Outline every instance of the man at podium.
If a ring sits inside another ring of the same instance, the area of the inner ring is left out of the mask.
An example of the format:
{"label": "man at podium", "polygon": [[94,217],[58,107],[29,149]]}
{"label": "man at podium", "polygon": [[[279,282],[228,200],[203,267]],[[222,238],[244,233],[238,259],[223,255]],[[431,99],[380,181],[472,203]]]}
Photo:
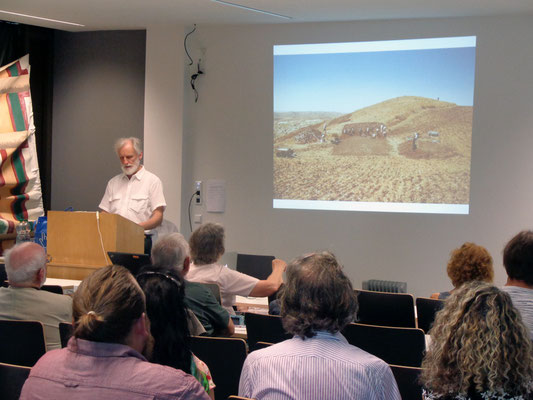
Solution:
{"label": "man at podium", "polygon": [[121,138],[116,141],[114,147],[121,164],[122,173],[112,178],[108,183],[103,197],[99,205],[100,209],[105,212],[118,214],[142,226],[145,230],[145,253],[149,255],[155,228],[161,225],[166,204],[160,179],[155,175],[146,170],[141,163],[143,154],[141,140],[132,136],[128,138]]}

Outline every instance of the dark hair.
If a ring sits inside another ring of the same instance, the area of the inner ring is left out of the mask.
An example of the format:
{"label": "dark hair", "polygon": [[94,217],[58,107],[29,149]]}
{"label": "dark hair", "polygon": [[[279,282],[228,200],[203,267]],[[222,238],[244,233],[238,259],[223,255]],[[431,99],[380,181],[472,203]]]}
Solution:
{"label": "dark hair", "polygon": [[190,334],[188,326],[188,317],[184,301],[184,282],[175,269],[162,267],[156,265],[143,268],[136,277],[146,297],[147,314],[151,325],[151,333],[154,339],[154,345],[151,362],[169,366],[190,373],[191,361],[192,354],[190,350]]}
{"label": "dark hair", "polygon": [[140,318],[145,309],[145,299],[142,291],[132,275],[126,268],[116,265],[101,268],[92,273],[82,281],[75,293],[73,299],[74,337],[97,342],[118,343],[124,343],[135,321]]}
{"label": "dark hair", "polygon": [[533,232],[528,230],[520,232],[507,243],[503,252],[503,262],[508,276],[512,279],[522,281],[531,286],[533,285]]}
{"label": "dark hair", "polygon": [[193,232],[189,240],[191,258],[196,265],[210,264],[216,262],[220,256],[224,254],[225,250],[224,245],[225,234],[222,225],[213,223],[207,223],[202,225]]}
{"label": "dark hair", "polygon": [[454,287],[458,287],[467,282],[474,281],[483,281],[491,283],[493,280],[494,271],[493,270],[493,261],[491,256],[487,249],[474,243],[466,242],[461,247],[454,250],[448,263],[447,268],[448,275],[451,280]]}
{"label": "dark hair", "polygon": [[302,338],[315,336],[317,331],[328,331],[332,333],[338,332],[355,319],[358,306],[356,296],[350,281],[344,274],[341,267],[332,253],[328,252],[321,252],[301,257],[291,262],[286,269],[287,280],[280,293],[281,307],[281,315],[283,319],[283,325],[287,332],[297,335]]}

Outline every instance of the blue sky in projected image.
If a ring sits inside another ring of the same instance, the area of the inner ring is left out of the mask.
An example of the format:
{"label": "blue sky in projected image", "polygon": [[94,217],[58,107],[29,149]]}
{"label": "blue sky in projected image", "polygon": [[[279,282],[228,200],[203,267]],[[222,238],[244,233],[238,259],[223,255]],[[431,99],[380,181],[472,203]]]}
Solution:
{"label": "blue sky in projected image", "polygon": [[403,96],[416,96],[432,98],[450,102],[463,106],[473,106],[475,66],[475,47],[442,49],[322,54],[282,55],[274,55],[274,112],[323,111],[348,113],[393,98]]}

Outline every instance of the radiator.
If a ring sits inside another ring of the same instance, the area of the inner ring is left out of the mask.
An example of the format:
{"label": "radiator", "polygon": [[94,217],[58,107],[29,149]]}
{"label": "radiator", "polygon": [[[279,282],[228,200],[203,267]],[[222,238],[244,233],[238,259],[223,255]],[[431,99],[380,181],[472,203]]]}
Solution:
{"label": "radiator", "polygon": [[363,281],[362,288],[363,290],[378,291],[382,292],[399,293],[407,293],[407,282],[388,281],[384,280],[378,280],[372,279],[367,281]]}

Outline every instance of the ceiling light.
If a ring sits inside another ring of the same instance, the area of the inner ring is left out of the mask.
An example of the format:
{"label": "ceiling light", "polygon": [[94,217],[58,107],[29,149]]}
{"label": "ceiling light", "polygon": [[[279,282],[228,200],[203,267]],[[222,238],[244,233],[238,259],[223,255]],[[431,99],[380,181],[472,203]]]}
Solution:
{"label": "ceiling light", "polygon": [[0,13],[8,14],[18,16],[46,21],[52,22],[69,25],[84,27],[86,25],[58,20],[41,17],[24,14],[18,13],[2,10],[0,10]]}
{"label": "ceiling light", "polygon": [[235,7],[250,11],[256,12],[276,17],[287,19],[292,19],[292,17],[279,14],[263,10],[253,8],[229,2],[220,0],[210,0],[212,1],[221,4]]}

